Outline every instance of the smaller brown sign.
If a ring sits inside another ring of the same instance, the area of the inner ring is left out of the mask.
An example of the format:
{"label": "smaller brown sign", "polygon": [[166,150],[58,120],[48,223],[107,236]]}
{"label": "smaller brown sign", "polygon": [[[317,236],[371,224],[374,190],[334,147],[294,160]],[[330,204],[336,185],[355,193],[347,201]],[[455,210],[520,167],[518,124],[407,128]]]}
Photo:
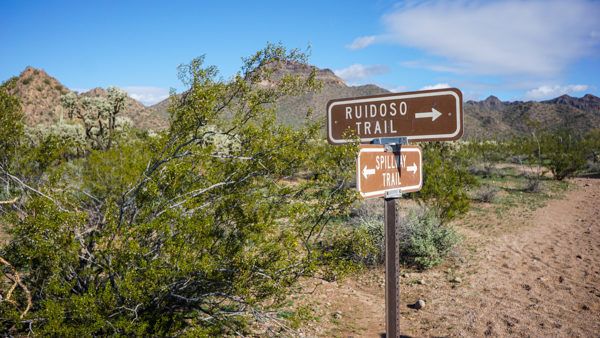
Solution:
{"label": "smaller brown sign", "polygon": [[420,190],[422,186],[422,152],[420,147],[409,145],[402,145],[399,152],[386,151],[384,145],[361,145],[357,161],[357,188],[363,198],[383,197],[387,191],[415,192]]}

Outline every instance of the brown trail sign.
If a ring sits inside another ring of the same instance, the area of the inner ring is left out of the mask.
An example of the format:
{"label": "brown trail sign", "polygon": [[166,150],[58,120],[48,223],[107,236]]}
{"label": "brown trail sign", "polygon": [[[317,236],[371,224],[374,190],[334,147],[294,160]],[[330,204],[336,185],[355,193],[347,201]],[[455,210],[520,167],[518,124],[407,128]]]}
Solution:
{"label": "brown trail sign", "polygon": [[386,151],[385,145],[361,145],[357,161],[357,188],[363,198],[383,197],[387,191],[394,191],[398,190],[403,193],[419,191],[422,186],[422,155],[421,148],[417,146],[402,145],[399,152]]}
{"label": "brown trail sign", "polygon": [[352,137],[356,135],[364,142],[369,142],[378,138],[406,137],[408,141],[446,141],[459,139],[463,133],[462,92],[455,88],[442,89],[400,93],[392,93],[381,95],[331,100],[327,105],[327,123],[328,141],[333,144],[347,143],[353,141]]}
{"label": "brown trail sign", "polygon": [[397,225],[396,200],[402,193],[419,191],[423,185],[422,164],[422,152],[420,147],[405,145],[408,141],[446,141],[459,139],[463,133],[462,93],[456,88],[401,93],[393,93],[382,95],[331,100],[327,105],[327,125],[328,141],[335,145],[351,142],[358,136],[361,142],[379,141],[379,145],[361,145],[357,161],[357,189],[364,198],[384,197],[385,253],[385,264],[386,334],[387,338],[400,336],[399,234]]}

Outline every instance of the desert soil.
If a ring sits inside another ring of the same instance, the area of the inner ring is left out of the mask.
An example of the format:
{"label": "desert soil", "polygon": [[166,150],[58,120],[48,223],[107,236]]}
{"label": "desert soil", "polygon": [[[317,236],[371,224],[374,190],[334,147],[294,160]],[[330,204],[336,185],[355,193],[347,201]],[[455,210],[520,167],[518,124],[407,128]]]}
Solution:
{"label": "desert soil", "polygon": [[[401,281],[401,326],[403,335],[414,337],[485,337],[600,337],[600,179],[581,178],[571,181],[572,188],[560,198],[548,201],[545,206],[533,211],[518,208],[488,219],[493,225],[495,231],[477,231],[464,224],[456,224],[466,241],[461,251],[449,264],[423,273],[413,271],[403,274]],[[304,336],[379,337],[384,331],[384,271],[379,269],[337,282],[312,281],[316,288],[309,282],[305,289],[313,291],[303,299],[314,307],[315,317],[301,332]],[[426,300],[426,306],[420,310],[409,308],[418,299]]]}

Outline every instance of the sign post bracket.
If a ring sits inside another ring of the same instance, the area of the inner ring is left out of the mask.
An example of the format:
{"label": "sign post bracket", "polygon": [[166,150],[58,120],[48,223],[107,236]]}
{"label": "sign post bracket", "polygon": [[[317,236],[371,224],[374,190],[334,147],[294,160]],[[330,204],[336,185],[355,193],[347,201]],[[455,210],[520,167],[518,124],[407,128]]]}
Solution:
{"label": "sign post bracket", "polygon": [[407,145],[408,143],[408,138],[406,137],[395,137],[391,138],[377,138],[372,140],[371,143],[372,144],[393,145]]}

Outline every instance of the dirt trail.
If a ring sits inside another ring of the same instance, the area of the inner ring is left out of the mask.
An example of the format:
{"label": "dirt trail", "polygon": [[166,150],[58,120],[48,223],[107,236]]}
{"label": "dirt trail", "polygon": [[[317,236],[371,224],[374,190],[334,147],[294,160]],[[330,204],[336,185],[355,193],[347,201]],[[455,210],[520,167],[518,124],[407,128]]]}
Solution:
{"label": "dirt trail", "polygon": [[[516,224],[502,235],[480,240],[485,246],[473,250],[473,256],[447,270],[440,268],[423,273],[412,273],[402,278],[401,297],[403,304],[412,304],[419,298],[426,299],[426,307],[419,311],[405,307],[402,311],[402,334],[415,337],[442,336],[465,337],[501,336],[534,337],[600,337],[600,179],[577,179],[572,182],[577,186],[565,194],[563,199],[549,201],[547,205],[535,211],[531,217],[516,217],[523,224]],[[315,300],[336,317],[316,324],[307,335],[330,336],[378,337],[384,330],[384,318],[383,271],[379,270],[360,279],[322,285],[314,294]]]}

